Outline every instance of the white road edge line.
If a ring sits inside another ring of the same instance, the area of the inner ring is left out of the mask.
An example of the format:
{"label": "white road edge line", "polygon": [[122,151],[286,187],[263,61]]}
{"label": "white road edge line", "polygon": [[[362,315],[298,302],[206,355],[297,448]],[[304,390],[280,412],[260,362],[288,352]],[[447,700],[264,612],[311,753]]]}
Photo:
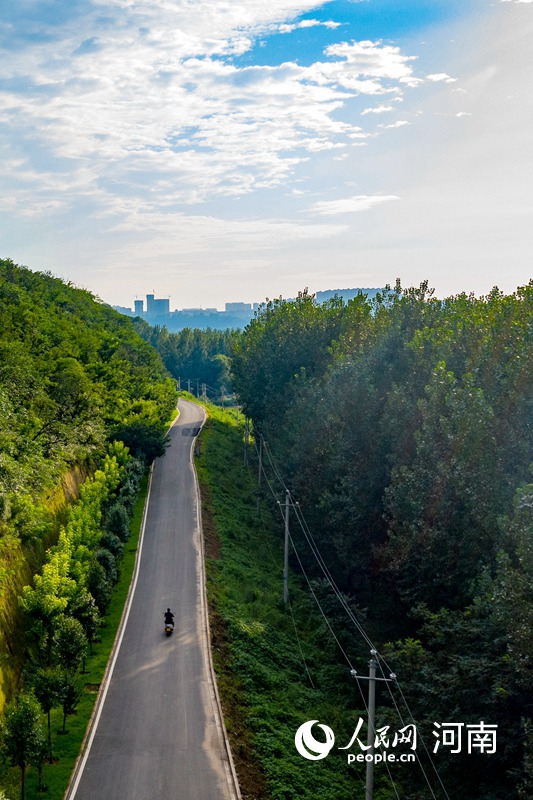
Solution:
{"label": "white road edge line", "polygon": [[[223,742],[227,760],[224,765],[229,788],[235,800],[242,800],[241,792],[224,721],[224,717],[217,684],[212,655],[206,584],[205,559],[205,542],[203,534],[201,503],[201,494],[196,470],[193,458],[193,450],[196,437],[191,442],[190,460],[194,476],[196,489],[197,513],[199,539],[199,554],[201,562],[199,571],[201,587],[201,610],[203,621],[206,646],[204,654],[206,661],[215,703],[215,722],[220,736]],[[201,406],[204,413],[204,417],[200,431],[204,428],[207,416],[205,409]]]}
{"label": "white road edge line", "polygon": [[[140,570],[141,557],[152,483],[154,463],[151,464],[148,489],[144,508],[133,579],[129,589],[110,660],[105,670],[97,700],[87,730],[86,739],[82,744],[81,752],[76,763],[63,800],[74,800],[80,782],[91,750],[123,638]],[[212,660],[210,630],[207,606],[207,597],[205,575],[205,555],[201,511],[201,496],[197,474],[193,459],[194,437],[191,442],[189,458],[193,471],[196,489],[197,515],[200,538],[200,549],[199,554],[201,558],[200,578],[202,590],[200,594],[203,620],[207,643],[206,657],[218,714],[215,714],[215,720],[225,746],[227,758],[226,771],[229,787],[237,800],[243,800],[224,723],[224,719]],[[207,416],[204,408],[200,406],[204,413],[203,428]],[[178,415],[170,427],[178,421]]]}
{"label": "white road edge line", "polygon": [[[72,800],[75,796],[85,768],[97,730],[99,722],[123,638],[131,607],[140,569],[145,530],[151,491],[154,461],[150,468],[148,489],[144,507],[133,578],[129,588],[119,627],[110,658],[107,664],[101,684],[99,694],[88,725],[86,736],[84,741],[63,800]],[[170,426],[171,429],[179,418],[179,413]]]}

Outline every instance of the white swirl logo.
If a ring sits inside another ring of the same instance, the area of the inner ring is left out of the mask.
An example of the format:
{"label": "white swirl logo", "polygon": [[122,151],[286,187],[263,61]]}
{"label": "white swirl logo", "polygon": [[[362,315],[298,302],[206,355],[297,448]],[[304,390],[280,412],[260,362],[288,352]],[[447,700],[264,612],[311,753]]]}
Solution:
{"label": "white swirl logo", "polygon": [[[295,735],[295,746],[300,755],[309,760],[320,760],[326,757],[334,745],[335,739],[332,729],[325,725],[318,723],[318,720],[311,720],[301,725],[298,729]],[[312,728],[315,723],[323,730],[326,736],[326,742],[317,741],[312,734]]]}

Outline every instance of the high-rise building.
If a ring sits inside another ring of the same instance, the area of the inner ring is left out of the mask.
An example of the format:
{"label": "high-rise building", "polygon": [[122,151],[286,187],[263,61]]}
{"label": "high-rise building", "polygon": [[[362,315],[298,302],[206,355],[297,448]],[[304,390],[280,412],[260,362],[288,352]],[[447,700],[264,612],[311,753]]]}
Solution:
{"label": "high-rise building", "polygon": [[144,304],[143,300],[134,300],[134,312],[136,316],[140,316],[143,314],[144,310]]}
{"label": "high-rise building", "polygon": [[237,302],[225,303],[225,309],[226,313],[250,313],[252,309],[251,303]]}
{"label": "high-rise building", "polygon": [[147,294],[146,297],[147,304],[146,313],[147,316],[156,316],[170,313],[170,309],[169,306],[170,302],[169,298],[158,299],[152,294]]}

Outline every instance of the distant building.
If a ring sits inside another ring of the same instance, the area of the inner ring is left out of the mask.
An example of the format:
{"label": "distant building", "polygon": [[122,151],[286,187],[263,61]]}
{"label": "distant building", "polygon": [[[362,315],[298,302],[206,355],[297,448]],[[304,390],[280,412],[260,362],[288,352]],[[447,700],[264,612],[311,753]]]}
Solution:
{"label": "distant building", "polygon": [[135,300],[134,303],[134,312],[136,316],[142,316],[144,312],[144,301],[142,300]]}
{"label": "distant building", "polygon": [[217,314],[219,309],[213,308],[205,308],[199,307],[201,308],[184,308],[180,311],[176,310],[177,311],[173,313],[191,314],[198,315]]}
{"label": "distant building", "polygon": [[147,304],[146,313],[147,316],[157,316],[170,313],[170,308],[169,306],[170,302],[169,298],[159,299],[155,298],[154,294],[146,294],[146,300]]}
{"label": "distant building", "polygon": [[251,303],[237,302],[230,303],[225,303],[225,312],[228,313],[244,314],[245,313],[249,314],[252,310]]}

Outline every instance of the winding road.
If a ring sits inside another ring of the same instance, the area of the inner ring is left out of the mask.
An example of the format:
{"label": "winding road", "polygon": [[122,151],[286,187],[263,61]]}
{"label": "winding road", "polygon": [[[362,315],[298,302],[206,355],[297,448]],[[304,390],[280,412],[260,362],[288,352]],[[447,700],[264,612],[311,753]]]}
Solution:
{"label": "winding road", "polygon": [[[239,795],[225,738],[210,665],[204,591],[201,528],[197,484],[192,461],[194,438],[204,421],[204,410],[196,404],[179,399],[180,416],[170,430],[171,444],[165,456],[155,461],[146,513],[141,553],[129,612],[122,627],[110,669],[110,678],[103,688],[90,736],[66,796],[69,800],[238,800]],[[175,630],[169,639],[163,633],[163,613],[168,606],[175,614]]]}

